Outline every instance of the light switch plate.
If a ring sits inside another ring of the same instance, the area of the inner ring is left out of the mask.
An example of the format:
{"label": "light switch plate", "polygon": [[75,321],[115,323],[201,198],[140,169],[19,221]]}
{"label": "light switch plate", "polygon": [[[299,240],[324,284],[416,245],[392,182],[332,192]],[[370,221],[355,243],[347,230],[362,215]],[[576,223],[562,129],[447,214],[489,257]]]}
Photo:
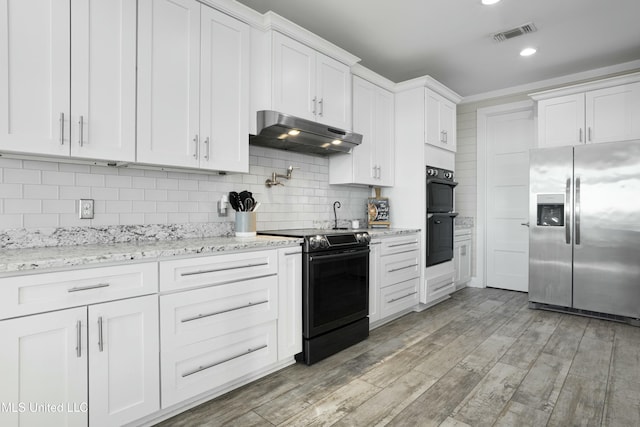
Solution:
{"label": "light switch plate", "polygon": [[94,219],[94,199],[79,199],[79,219]]}

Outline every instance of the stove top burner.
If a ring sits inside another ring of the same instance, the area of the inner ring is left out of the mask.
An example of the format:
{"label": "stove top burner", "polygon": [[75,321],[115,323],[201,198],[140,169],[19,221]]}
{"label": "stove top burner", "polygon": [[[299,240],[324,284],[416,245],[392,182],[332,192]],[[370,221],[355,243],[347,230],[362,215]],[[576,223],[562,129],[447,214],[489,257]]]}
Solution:
{"label": "stove top burner", "polygon": [[350,247],[359,247],[368,246],[370,241],[370,235],[365,231],[354,230],[312,229],[285,229],[283,230],[269,230],[259,231],[258,234],[288,237],[298,237],[304,239],[303,248],[304,252],[322,251],[344,249]]}

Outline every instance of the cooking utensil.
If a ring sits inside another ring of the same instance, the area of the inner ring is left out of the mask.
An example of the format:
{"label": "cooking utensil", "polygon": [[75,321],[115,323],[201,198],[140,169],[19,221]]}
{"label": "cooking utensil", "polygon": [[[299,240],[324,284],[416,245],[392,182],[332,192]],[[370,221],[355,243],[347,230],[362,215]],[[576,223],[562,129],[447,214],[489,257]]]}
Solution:
{"label": "cooking utensil", "polygon": [[229,193],[229,204],[230,202],[232,208],[236,211],[240,211],[240,198],[237,192],[233,191]]}
{"label": "cooking utensil", "polygon": [[248,198],[243,201],[245,211],[253,211],[254,207],[255,207],[255,203],[253,198]]}

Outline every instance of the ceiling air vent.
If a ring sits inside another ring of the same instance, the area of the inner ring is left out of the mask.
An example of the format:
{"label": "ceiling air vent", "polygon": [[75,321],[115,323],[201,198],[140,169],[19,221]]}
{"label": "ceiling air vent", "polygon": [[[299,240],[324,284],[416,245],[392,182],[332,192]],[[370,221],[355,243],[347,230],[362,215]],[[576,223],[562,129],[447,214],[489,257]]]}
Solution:
{"label": "ceiling air vent", "polygon": [[530,33],[537,31],[537,29],[533,23],[527,23],[517,27],[500,32],[493,35],[493,40],[500,42]]}

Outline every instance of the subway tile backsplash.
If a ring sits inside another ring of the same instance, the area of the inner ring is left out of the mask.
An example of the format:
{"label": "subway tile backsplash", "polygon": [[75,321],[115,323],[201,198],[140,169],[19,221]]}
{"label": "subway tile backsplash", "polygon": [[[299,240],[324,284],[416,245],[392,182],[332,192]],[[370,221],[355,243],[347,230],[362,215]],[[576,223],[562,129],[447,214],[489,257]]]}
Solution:
{"label": "subway tile backsplash", "polygon": [[[339,200],[343,206],[338,211],[338,220],[365,219],[365,203],[371,192],[370,188],[353,186],[333,186],[328,183],[329,158],[250,146],[250,174],[209,175],[196,173],[138,169],[126,167],[119,168],[41,161],[0,158],[0,230],[24,228],[28,229],[133,225],[202,223],[211,222],[234,222],[234,211],[229,207],[227,216],[218,216],[217,201],[230,191],[249,190],[261,204],[257,215],[258,229],[273,229],[311,227],[333,220],[332,202]],[[263,183],[274,171],[284,175],[289,165],[301,168],[294,170],[291,180],[281,179],[284,185],[267,188]],[[95,199],[95,218],[90,220],[78,218],[78,201],[82,198]]]}

